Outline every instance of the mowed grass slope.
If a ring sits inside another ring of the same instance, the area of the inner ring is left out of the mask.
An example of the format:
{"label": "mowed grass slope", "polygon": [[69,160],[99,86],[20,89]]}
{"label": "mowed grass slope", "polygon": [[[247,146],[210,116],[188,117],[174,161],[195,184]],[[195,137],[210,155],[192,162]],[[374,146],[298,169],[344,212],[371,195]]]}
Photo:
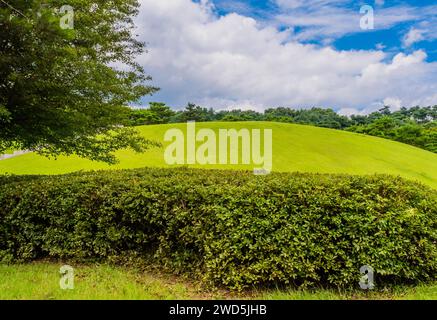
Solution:
{"label": "mowed grass slope", "polygon": [[[411,179],[420,181],[432,187],[437,188],[437,154],[404,144],[384,139],[336,130],[300,125],[266,122],[217,122],[213,123],[196,123],[196,129],[211,128],[218,132],[219,129],[273,129],[273,171],[288,172],[300,171],[305,172],[332,173],[365,174],[383,173],[402,176]],[[137,127],[141,134],[148,138],[162,142],[164,147],[151,149],[141,154],[128,150],[116,152],[120,163],[112,166],[79,158],[75,156],[67,157],[62,156],[57,159],[48,159],[33,153],[20,156],[10,159],[0,161],[0,173],[25,174],[60,174],[83,170],[140,168],[140,167],[168,167],[164,160],[164,150],[169,143],[163,142],[165,132],[173,127],[186,131],[186,124],[170,124]],[[255,165],[191,165],[195,167],[227,169],[245,169],[252,170]]]}

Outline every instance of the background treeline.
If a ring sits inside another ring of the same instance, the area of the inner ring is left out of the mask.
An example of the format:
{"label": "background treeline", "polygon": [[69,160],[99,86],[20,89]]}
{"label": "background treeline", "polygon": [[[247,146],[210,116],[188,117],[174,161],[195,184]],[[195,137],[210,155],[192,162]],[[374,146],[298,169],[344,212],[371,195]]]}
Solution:
{"label": "background treeline", "polygon": [[148,109],[129,109],[129,125],[133,126],[155,124],[178,123],[189,121],[205,122],[214,121],[271,121],[311,125],[322,127],[344,130],[385,138],[405,143],[437,153],[437,106],[405,108],[392,112],[388,106],[367,115],[353,115],[349,117],[340,115],[331,109],[317,108],[297,110],[285,107],[269,108],[262,113],[251,110],[240,110],[218,111],[189,103],[184,110],[176,111],[162,103],[151,103]]}

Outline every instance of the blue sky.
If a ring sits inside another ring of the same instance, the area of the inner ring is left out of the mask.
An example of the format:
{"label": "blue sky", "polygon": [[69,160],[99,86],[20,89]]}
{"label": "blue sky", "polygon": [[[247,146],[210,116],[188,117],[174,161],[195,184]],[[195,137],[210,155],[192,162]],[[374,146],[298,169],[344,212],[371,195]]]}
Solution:
{"label": "blue sky", "polygon": [[[285,106],[295,108],[330,107],[344,114],[368,113],[387,105],[395,109],[420,105],[437,105],[437,4],[436,0],[408,1],[370,0],[366,1],[338,0],[263,0],[140,0],[141,6],[137,21],[139,38],[147,43],[148,53],[140,57],[139,61],[153,78],[153,85],[160,87],[162,91],[152,97],[145,97],[142,102],[144,106],[153,101],[164,102],[175,108],[183,108],[189,102],[216,109],[255,109],[261,111],[270,107]],[[363,19],[369,17],[370,11],[359,12],[365,4],[373,10],[374,29],[362,29]]]}
{"label": "blue sky", "polygon": [[[359,12],[361,7],[366,4],[373,6],[375,19],[375,29],[364,32],[357,27],[355,31],[351,30],[344,34],[336,35],[330,44],[338,50],[368,50],[382,47],[389,52],[403,52],[408,53],[420,49],[427,52],[427,61],[437,61],[437,2],[433,0],[411,0],[407,1],[397,0],[376,2],[372,1],[303,1],[303,6],[289,9],[280,6],[276,1],[270,0],[265,1],[251,0],[214,0],[215,11],[220,15],[225,15],[233,12],[252,17],[267,24],[275,25],[279,28],[290,27],[285,23],[278,23],[274,17],[285,14],[292,17],[295,12],[302,16],[306,15],[310,17],[313,13],[323,12],[325,8],[338,8],[339,12],[344,11]],[[409,8],[417,14],[409,19],[388,25],[378,23],[380,18],[384,23],[385,15],[379,16],[379,12],[383,13],[388,10],[395,12],[397,8]],[[403,39],[410,29],[416,27],[429,33],[429,37],[423,36],[423,40],[417,41],[406,48]],[[323,33],[320,37],[306,39],[302,42],[314,43],[324,45]],[[294,27],[298,32],[312,27],[298,25]],[[431,25],[426,28],[421,27],[421,23],[429,21]],[[311,2],[316,5],[307,5]],[[429,14],[430,7],[433,11]]]}

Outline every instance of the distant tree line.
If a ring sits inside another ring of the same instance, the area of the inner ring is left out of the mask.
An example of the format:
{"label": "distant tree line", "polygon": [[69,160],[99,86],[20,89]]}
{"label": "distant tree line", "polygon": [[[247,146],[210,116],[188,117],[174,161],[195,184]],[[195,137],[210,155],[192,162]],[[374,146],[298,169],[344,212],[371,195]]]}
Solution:
{"label": "distant tree line", "polygon": [[353,115],[349,117],[340,115],[331,109],[315,108],[297,110],[285,107],[269,108],[262,113],[251,110],[234,110],[216,111],[211,108],[206,108],[190,103],[184,110],[176,111],[163,103],[151,103],[148,109],[130,109],[129,125],[133,126],[155,124],[178,123],[190,121],[204,122],[217,121],[270,121],[303,124],[342,130],[376,136],[405,143],[437,153],[437,106],[405,108],[393,112],[387,106],[375,112],[365,115]]}
{"label": "distant tree line", "polygon": [[353,125],[345,129],[348,131],[381,137],[405,143],[437,153],[437,106],[431,107],[414,107],[410,109],[402,108],[399,111],[391,112],[389,107],[384,107],[378,111],[365,116],[353,115],[350,119]]}

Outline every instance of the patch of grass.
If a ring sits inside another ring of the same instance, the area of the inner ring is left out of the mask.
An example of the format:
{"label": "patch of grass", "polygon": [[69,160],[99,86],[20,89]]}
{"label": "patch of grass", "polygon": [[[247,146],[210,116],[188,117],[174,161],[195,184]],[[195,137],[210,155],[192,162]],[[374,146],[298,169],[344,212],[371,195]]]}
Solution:
{"label": "patch of grass", "polygon": [[0,299],[4,299],[59,300],[92,300],[121,299],[138,300],[142,299],[149,300],[161,299],[165,300],[182,299],[197,299],[201,296],[195,288],[181,281],[177,281],[168,276],[152,275],[142,272],[103,265],[87,265],[75,266],[74,290],[61,290],[59,283],[61,276],[58,269],[64,264],[44,263],[33,263],[22,265],[0,265]]}
{"label": "patch of grass", "polygon": [[1,153],[3,154],[13,154],[15,150],[11,149],[7,149],[3,152]]}
{"label": "patch of grass", "polygon": [[71,290],[61,290],[59,284],[60,277],[59,269],[64,263],[42,262],[36,262],[31,264],[17,265],[0,265],[0,300],[30,299],[35,300],[87,300],[91,299],[104,300],[111,299],[120,300],[147,300],[202,299],[240,299],[247,300],[251,299],[272,300],[327,300],[350,299],[428,299],[437,300],[437,283],[406,288],[401,287],[391,291],[375,291],[371,292],[355,291],[315,290],[278,289],[272,290],[253,290],[240,294],[231,293],[227,291],[210,291],[203,288],[198,283],[191,283],[184,279],[162,274],[106,265],[85,265],[75,266],[75,288]]}
{"label": "patch of grass", "polygon": [[[213,128],[217,133],[219,129],[259,129],[273,129],[273,171],[286,172],[298,171],[303,172],[334,173],[363,174],[383,173],[401,176],[420,181],[437,189],[437,154],[433,153],[401,143],[374,137],[336,130],[300,125],[266,122],[237,122],[233,123],[218,122],[214,123],[196,123],[196,129]],[[67,157],[62,156],[57,159],[49,159],[33,154],[28,154],[10,159],[0,161],[0,173],[27,174],[60,174],[83,170],[114,169],[122,169],[146,167],[168,167],[164,161],[164,148],[169,144],[162,141],[166,130],[173,128],[185,129],[187,124],[169,124],[137,127],[141,134],[150,139],[163,142],[163,148],[155,148],[141,154],[127,150],[116,152],[121,163],[112,166],[79,158],[75,156]],[[206,166],[194,165],[190,167],[229,169],[253,169],[253,165],[210,165]]]}
{"label": "patch of grass", "polygon": [[312,290],[282,290],[278,289],[259,293],[258,298],[266,300],[437,300],[437,283],[432,284],[425,284],[414,287],[399,287],[389,290],[384,289],[380,290],[367,291],[351,290],[353,291],[337,290],[328,290],[324,289]]}

